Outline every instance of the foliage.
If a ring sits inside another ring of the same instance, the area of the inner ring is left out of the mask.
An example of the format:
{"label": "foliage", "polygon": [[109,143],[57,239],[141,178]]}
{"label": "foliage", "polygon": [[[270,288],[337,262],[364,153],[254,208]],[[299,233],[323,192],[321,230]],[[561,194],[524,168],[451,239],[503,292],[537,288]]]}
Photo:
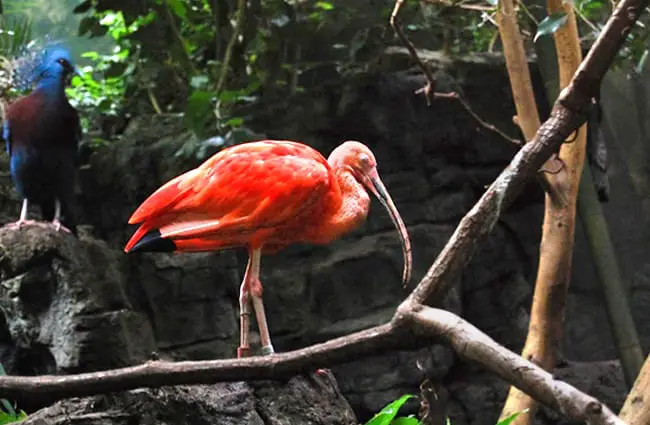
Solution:
{"label": "foliage", "polygon": [[[385,46],[399,44],[394,34],[386,25],[394,4],[394,0],[379,0],[370,4],[366,2],[275,0],[145,0],[135,3],[128,0],[56,0],[46,14],[50,22],[70,20],[61,14],[62,6],[74,7],[81,36],[109,38],[113,45],[107,49],[102,43],[80,55],[89,64],[83,68],[85,76],[73,80],[69,93],[75,106],[84,110],[84,116],[98,117],[151,112],[182,112],[187,126],[200,140],[218,137],[225,142],[231,132],[246,131],[248,105],[261,101],[268,102],[325,82],[330,78],[337,78],[372,68],[380,58]],[[425,1],[407,0],[402,7],[399,18],[407,35],[417,48],[442,49],[453,55],[479,51],[491,51],[499,48],[494,16],[499,0],[453,0]],[[611,3],[604,0],[574,0],[573,4],[580,21],[580,29],[586,44],[597,36],[611,10]],[[560,15],[535,18],[524,2],[518,2],[518,14],[529,50],[540,37],[550,35],[564,24],[565,17]],[[626,61],[641,67],[647,55],[648,31],[642,22],[632,33],[619,58],[620,64]],[[34,15],[37,6],[41,8],[46,0],[5,0],[5,8],[27,10],[27,15],[40,21],[44,17]],[[188,154],[201,148],[196,144],[182,151]]]}
{"label": "foliage", "polygon": [[[122,78],[126,86],[125,90],[143,84],[148,87],[147,98],[155,111],[180,111],[185,114],[187,126],[200,138],[217,134],[223,136],[245,125],[246,117],[240,115],[241,107],[256,101],[263,96],[281,96],[303,90],[303,85],[321,84],[320,71],[333,66],[339,76],[365,69],[380,54],[384,44],[395,36],[383,28],[393,4],[392,0],[380,0],[380,8],[355,5],[338,8],[340,2],[330,1],[303,2],[278,0],[262,0],[252,3],[243,11],[245,15],[243,28],[236,28],[235,22],[239,12],[234,3],[221,0],[150,0],[147,13],[153,14],[156,34],[164,35],[164,47],[132,32],[124,32],[113,38],[119,43],[129,41],[132,51],[137,47],[141,54],[128,56],[123,60],[129,63],[140,62],[128,78]],[[460,52],[472,50],[474,40],[485,48],[494,32],[479,18],[470,15],[468,24],[464,13],[453,13],[454,21],[450,21],[450,7],[438,9],[433,5],[421,5],[417,2],[408,2],[406,15],[416,17],[407,28],[413,34],[432,30],[446,34],[455,27],[462,35],[465,43],[453,43],[452,49]],[[100,2],[94,3],[86,1],[78,7],[79,11],[91,13],[82,20],[80,32],[84,34],[102,35],[101,20],[105,13]],[[86,103],[90,105],[107,104],[106,97],[97,90],[88,89]],[[172,84],[185,81],[176,91],[176,99],[169,100],[163,91]],[[152,67],[165,67],[167,74],[151,72],[141,64],[148,60]],[[126,24],[140,17],[123,6]],[[179,97],[185,97],[182,104],[175,103]]]}
{"label": "foliage", "polygon": [[549,35],[554,33],[565,24],[568,18],[567,13],[553,13],[540,22],[537,28],[537,31],[533,39],[535,42],[540,36]]}
{"label": "foliage", "polygon": [[[421,421],[412,415],[400,417],[397,416],[401,407],[410,399],[416,397],[411,394],[406,394],[401,397],[388,404],[379,412],[372,417],[365,425],[421,425]],[[495,424],[497,425],[510,425],[521,413],[525,413],[528,409],[526,409],[520,412],[516,412]],[[450,420],[448,417],[445,425],[452,425]]]}
{"label": "foliage", "polygon": [[[16,407],[12,403],[5,399],[0,399],[0,425],[3,425],[12,423],[19,422],[27,418],[27,414],[22,410],[16,411]],[[1,363],[0,366],[0,375],[7,375]]]}
{"label": "foliage", "polygon": [[27,418],[27,414],[22,410],[16,411],[14,406],[6,400],[2,398],[2,408],[0,408],[0,425],[3,425],[13,423],[20,422]]}
{"label": "foliage", "polygon": [[500,421],[495,425],[510,425],[519,415],[528,411],[528,409],[524,409],[523,411],[517,412],[514,413]]}
{"label": "foliage", "polygon": [[28,45],[31,40],[32,29],[29,18],[8,18],[0,14],[0,94],[6,97],[13,88],[13,66],[11,59],[16,56]]}
{"label": "foliage", "polygon": [[406,394],[385,406],[385,407],[366,423],[365,425],[419,425],[420,421],[416,418],[411,416],[407,417],[402,417],[396,418],[400,408],[410,399],[415,396],[411,394]]}
{"label": "foliage", "polygon": [[[121,111],[127,86],[137,65],[137,51],[127,37],[137,31],[141,27],[151,22],[156,17],[153,13],[143,16],[126,26],[122,12],[106,11],[101,13],[100,25],[106,28],[107,32],[116,43],[109,55],[94,51],[83,52],[82,57],[87,58],[92,64],[83,68],[83,77],[75,77],[72,81],[72,86],[66,90],[73,106],[85,111],[85,117],[89,114],[116,115]],[[95,80],[93,73],[101,76],[99,81]]]}
{"label": "foliage", "polygon": [[19,54],[23,47],[27,45],[31,39],[32,35],[32,24],[28,17],[16,17],[12,18],[0,15],[0,55],[7,58],[13,57]]}

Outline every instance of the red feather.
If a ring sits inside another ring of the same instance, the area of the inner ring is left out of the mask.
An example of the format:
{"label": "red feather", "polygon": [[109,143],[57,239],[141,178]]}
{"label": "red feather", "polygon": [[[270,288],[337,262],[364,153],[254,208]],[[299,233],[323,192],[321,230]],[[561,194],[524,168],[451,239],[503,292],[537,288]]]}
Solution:
{"label": "red feather", "polygon": [[332,170],[324,157],[317,151],[305,145],[294,142],[265,140],[238,145],[222,150],[198,167],[173,179],[154,192],[131,216],[129,224],[143,223],[124,248],[128,252],[149,230],[158,229],[163,238],[174,240],[179,251],[205,251],[219,248],[248,245],[255,248],[265,244],[282,246],[297,241],[308,242],[316,236],[315,232],[322,217],[340,206],[341,198]]}

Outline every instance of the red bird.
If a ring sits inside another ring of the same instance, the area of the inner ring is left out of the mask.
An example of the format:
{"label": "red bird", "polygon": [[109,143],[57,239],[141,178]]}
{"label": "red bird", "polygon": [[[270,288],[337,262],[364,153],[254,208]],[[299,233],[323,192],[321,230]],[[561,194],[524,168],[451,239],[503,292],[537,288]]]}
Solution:
{"label": "red bird", "polygon": [[197,167],[167,182],[142,203],[129,219],[129,224],[142,223],[125,246],[125,252],[147,251],[152,252],[189,252],[212,251],[237,247],[248,247],[249,259],[240,290],[240,345],[237,357],[249,356],[249,319],[251,302],[256,314],[263,354],[274,353],[262,301],[262,286],[259,276],[261,253],[273,253],[293,243],[327,244],[359,226],[366,218],[369,209],[370,199],[366,189],[373,193],[386,208],[399,232],[404,256],[403,283],[409,281],[411,270],[411,248],[405,226],[378,174],[376,159],[368,147],[357,141],[347,141],[334,149],[327,160],[317,151],[301,142],[265,140],[241,144],[224,149]]}

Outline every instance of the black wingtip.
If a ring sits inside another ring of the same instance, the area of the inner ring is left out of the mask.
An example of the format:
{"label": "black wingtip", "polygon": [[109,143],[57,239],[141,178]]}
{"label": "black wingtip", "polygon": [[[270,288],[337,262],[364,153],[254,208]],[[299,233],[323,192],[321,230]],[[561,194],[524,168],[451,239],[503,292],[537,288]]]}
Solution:
{"label": "black wingtip", "polygon": [[142,237],[129,251],[129,253],[138,252],[171,252],[176,251],[176,244],[172,240],[163,238],[159,230],[156,229],[149,232]]}

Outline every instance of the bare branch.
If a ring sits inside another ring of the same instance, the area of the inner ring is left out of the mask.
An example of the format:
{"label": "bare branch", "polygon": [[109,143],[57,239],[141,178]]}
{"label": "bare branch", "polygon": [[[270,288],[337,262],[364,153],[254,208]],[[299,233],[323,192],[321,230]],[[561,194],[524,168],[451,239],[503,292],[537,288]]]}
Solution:
{"label": "bare branch", "polygon": [[36,401],[53,401],[63,398],[127,390],[142,387],[158,387],[170,385],[210,384],[218,382],[285,378],[300,372],[309,373],[320,367],[332,365],[350,357],[351,352],[356,357],[378,353],[384,349],[402,346],[402,342],[414,338],[415,333],[440,336],[455,349],[460,356],[479,363],[510,383],[524,389],[543,403],[577,421],[586,421],[594,425],[605,425],[624,424],[605,405],[564,382],[554,380],[552,375],[499,344],[468,322],[448,311],[422,306],[387,324],[295,351],[268,356],[229,360],[181,362],[151,361],[141,365],[127,368],[68,376],[50,376],[24,377],[0,376],[0,397]]}
{"label": "bare branch", "polygon": [[425,96],[428,105],[430,105],[433,98],[433,93],[435,92],[436,82],[430,70],[422,61],[417,53],[414,46],[406,36],[401,27],[396,20],[404,0],[396,0],[395,3],[394,8],[390,16],[389,22],[391,26],[400,39],[402,43],[407,49],[411,57],[416,63],[418,67],[423,73],[426,79],[427,83],[421,91]]}
{"label": "bare branch", "polygon": [[233,31],[227,45],[222,63],[220,72],[216,87],[216,93],[220,93],[224,87],[231,63],[231,61],[233,50],[245,23],[246,5],[246,0],[238,0],[236,12],[237,14],[236,20],[233,26]]}
{"label": "bare branch", "polygon": [[454,349],[459,356],[480,364],[492,372],[521,389],[539,401],[577,421],[603,425],[624,424],[609,408],[594,398],[585,394],[563,381],[555,380],[550,373],[502,346],[468,322],[448,311],[426,307],[413,314],[413,319],[423,327],[444,338]]}
{"label": "bare branch", "polygon": [[483,127],[488,130],[496,133],[511,143],[519,146],[523,145],[521,141],[511,138],[504,132],[493,125],[480,118],[473,110],[469,104],[458,94],[454,92],[445,93],[435,92],[436,85],[436,81],[428,66],[422,60],[419,56],[415,48],[403,31],[401,27],[396,20],[404,0],[396,0],[395,5],[389,20],[391,26],[409,53],[409,55],[423,73],[427,82],[425,86],[415,91],[415,94],[424,94],[428,106],[431,105],[432,100],[441,98],[458,100],[470,115]]}
{"label": "bare branch", "polygon": [[459,94],[455,92],[443,93],[435,93],[435,98],[447,98],[454,99],[458,100],[468,113],[483,127],[488,130],[496,133],[507,141],[517,146],[521,147],[524,144],[519,140],[512,138],[492,124],[485,121],[477,114],[473,110],[467,101],[462,98]]}
{"label": "bare branch", "polygon": [[[555,104],[550,117],[541,125],[532,141],[523,146],[513,159],[510,164],[493,183],[473,208],[461,221],[451,238],[425,276],[405,302],[408,306],[425,303],[431,297],[441,297],[447,290],[452,279],[470,259],[477,244],[490,231],[503,210],[521,190],[526,182],[536,173],[551,154],[557,151],[565,139],[587,119],[588,108],[605,74],[634,23],[648,3],[648,0],[624,0],[619,3],[588,54],[579,67],[573,79],[561,93]],[[457,255],[460,251],[465,255]]]}
{"label": "bare branch", "polygon": [[210,361],[186,361],[182,362],[152,361],[132,367],[65,376],[44,375],[32,377],[0,376],[0,398],[4,398],[42,404],[51,403],[64,398],[83,396],[122,391],[145,387],[151,388],[172,385],[213,384],[219,382],[284,378],[340,363],[351,358],[376,354],[386,349],[399,347],[406,340],[413,339],[413,335],[405,335],[405,330],[392,323],[386,324],[294,351],[266,356]]}
{"label": "bare branch", "polygon": [[430,342],[414,335],[437,335],[443,337],[463,356],[480,363],[509,382],[573,419],[599,425],[622,424],[608,409],[597,401],[565,383],[553,379],[551,375],[498,344],[453,313],[421,306],[432,296],[441,296],[448,289],[453,278],[470,259],[475,247],[492,228],[505,207],[522,188],[528,178],[533,177],[539,168],[571,133],[586,120],[586,108],[618,49],[649,0],[621,0],[593,48],[555,104],[551,117],[540,127],[534,139],[522,147],[510,164],[463,219],[450,240],[425,276],[412,293],[399,307],[390,323],[303,349],[271,356],[242,359],[170,363],[157,361],[122,369],[74,375],[28,377],[0,376],[0,397],[40,401],[126,390],[135,388],[185,384],[202,384],[238,380],[261,380],[285,377],[380,353],[386,349],[398,347],[405,348],[405,343],[424,345]]}

